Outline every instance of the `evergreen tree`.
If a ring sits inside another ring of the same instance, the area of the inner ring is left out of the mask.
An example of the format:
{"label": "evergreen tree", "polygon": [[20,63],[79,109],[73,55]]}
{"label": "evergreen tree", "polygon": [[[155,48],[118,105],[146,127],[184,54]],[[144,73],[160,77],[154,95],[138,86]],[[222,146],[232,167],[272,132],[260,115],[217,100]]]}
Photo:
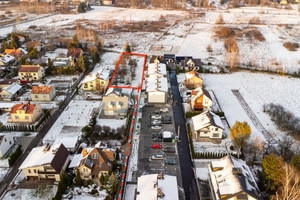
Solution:
{"label": "evergreen tree", "polygon": [[293,156],[290,163],[293,167],[294,166],[300,173],[300,154],[297,154]]}
{"label": "evergreen tree", "polygon": [[29,57],[32,61],[32,59],[37,59],[37,56],[38,52],[36,48],[35,48],[29,53]]}
{"label": "evergreen tree", "polygon": [[119,157],[119,148],[117,148],[116,151],[116,160],[117,160],[121,159]]}
{"label": "evergreen tree", "polygon": [[96,47],[98,52],[101,53],[102,51],[102,44],[100,40],[98,43],[97,41],[97,46]]}
{"label": "evergreen tree", "polygon": [[131,53],[131,48],[129,44],[126,44],[126,50],[125,48],[126,52]]}
{"label": "evergreen tree", "polygon": [[104,177],[103,184],[106,185],[107,185],[109,177],[110,176],[106,175]]}
{"label": "evergreen tree", "polygon": [[80,175],[79,169],[77,167],[76,171],[76,175],[75,182],[77,186],[82,186],[83,182],[83,181]]}
{"label": "evergreen tree", "polygon": [[17,49],[19,47],[17,41],[13,38],[12,37],[10,44],[10,48],[13,49]]}
{"label": "evergreen tree", "polygon": [[95,50],[94,49],[92,59],[94,64],[101,62],[100,61],[100,57],[97,51]]}
{"label": "evergreen tree", "polygon": [[10,48],[10,47],[6,40],[3,40],[1,46],[1,52],[4,52],[6,48],[7,49]]}
{"label": "evergreen tree", "polygon": [[104,177],[102,173],[99,180],[99,181],[101,184],[102,186],[104,183]]}
{"label": "evergreen tree", "polygon": [[281,156],[277,158],[274,153],[271,154],[263,158],[261,163],[262,163],[263,172],[265,175],[266,180],[270,185],[270,189],[274,191],[275,191],[280,184],[280,180],[283,173],[283,160]]}
{"label": "evergreen tree", "polygon": [[80,13],[85,13],[86,12],[85,7],[86,9],[86,4],[83,2],[79,4],[78,7],[77,11]]}
{"label": "evergreen tree", "polygon": [[81,70],[83,73],[86,69],[86,64],[85,66],[84,56],[82,55],[78,58],[77,65]]}

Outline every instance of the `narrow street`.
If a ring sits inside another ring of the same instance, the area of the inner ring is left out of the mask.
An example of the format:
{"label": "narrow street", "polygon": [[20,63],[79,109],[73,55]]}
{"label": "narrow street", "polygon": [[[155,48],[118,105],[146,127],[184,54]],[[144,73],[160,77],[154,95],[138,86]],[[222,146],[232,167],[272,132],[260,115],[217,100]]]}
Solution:
{"label": "narrow street", "polygon": [[184,116],[184,114],[182,106],[182,100],[179,92],[177,79],[175,70],[172,70],[170,74],[171,87],[172,91],[173,99],[173,106],[172,104],[175,126],[175,130],[179,129],[176,127],[180,126],[180,140],[182,141],[177,143],[181,172],[183,187],[185,191],[185,194],[186,200],[198,200],[199,196],[196,181],[193,170],[192,165],[191,156],[189,150],[189,143],[186,130],[186,124]]}
{"label": "narrow street", "polygon": [[[11,170],[5,177],[0,184],[0,196],[1,198],[7,188],[18,172],[21,165],[33,148],[39,145],[39,144],[55,122],[72,99],[74,98],[75,94],[76,87],[72,86],[72,90],[68,95],[60,106],[58,110],[53,114],[36,136],[31,142],[23,153],[18,159],[15,163]],[[93,66],[89,68],[84,72],[84,75],[79,78],[78,83],[89,73],[93,70],[94,66]]]}

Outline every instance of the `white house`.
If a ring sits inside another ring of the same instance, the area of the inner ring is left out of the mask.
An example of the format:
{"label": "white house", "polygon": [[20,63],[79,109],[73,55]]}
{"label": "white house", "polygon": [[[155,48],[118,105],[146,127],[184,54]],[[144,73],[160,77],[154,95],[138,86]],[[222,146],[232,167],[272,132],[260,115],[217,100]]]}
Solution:
{"label": "white house", "polygon": [[235,200],[239,199],[244,200],[244,199],[253,200],[261,200],[263,199],[260,193],[260,191],[257,185],[253,175],[251,171],[247,165],[243,160],[237,159],[233,157],[228,155],[219,160],[213,161],[208,165],[209,183],[211,188],[213,200],[219,200],[223,199],[230,200]]}
{"label": "white house", "polygon": [[143,175],[139,177],[138,176],[137,185],[136,200],[155,200],[159,199],[168,200],[178,200],[179,198],[178,191],[177,180],[176,176],[164,175],[163,176],[158,174],[149,174],[147,175]]}
{"label": "white house", "polygon": [[163,77],[158,77],[155,75],[150,75],[148,79],[147,78],[146,89],[148,99],[148,103],[167,103],[168,95],[168,83],[167,78]]}
{"label": "white house", "polygon": [[15,60],[16,59],[12,56],[8,54],[4,53],[1,54],[0,52],[0,66],[2,66],[7,65]]}
{"label": "white house", "polygon": [[207,110],[211,111],[212,104],[213,102],[211,97],[208,91],[201,87],[199,87],[197,88],[191,92],[191,107],[193,111],[202,110]]}
{"label": "white house", "polygon": [[215,140],[220,142],[224,128],[223,124],[219,116],[209,111],[204,111],[204,112],[200,114],[193,117],[192,116],[193,127],[192,127],[194,135],[194,139],[199,140],[197,139],[201,140],[201,138],[206,138],[211,139],[211,141]]}
{"label": "white house", "polygon": [[2,158],[13,145],[14,143],[14,139],[12,135],[11,134],[7,134],[5,135],[0,135],[0,158]]}
{"label": "white house", "polygon": [[155,63],[150,63],[148,66],[148,76],[153,75],[158,75],[159,77],[164,76],[166,76],[167,75],[166,64],[160,63],[161,64]]}

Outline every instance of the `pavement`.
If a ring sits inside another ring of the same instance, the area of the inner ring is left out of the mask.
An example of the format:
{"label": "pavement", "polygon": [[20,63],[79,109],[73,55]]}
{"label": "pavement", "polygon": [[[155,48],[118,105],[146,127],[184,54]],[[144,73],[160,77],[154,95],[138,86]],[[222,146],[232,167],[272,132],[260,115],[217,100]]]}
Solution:
{"label": "pavement", "polygon": [[180,138],[181,142],[177,146],[178,150],[182,181],[183,186],[185,193],[186,200],[196,200],[201,199],[199,195],[196,181],[193,169],[193,166],[189,149],[189,143],[187,135],[186,127],[186,123],[183,110],[182,103],[182,99],[179,92],[178,84],[175,70],[172,70],[170,74],[170,79],[173,98],[173,103],[172,107],[176,131],[178,126],[180,126]]}

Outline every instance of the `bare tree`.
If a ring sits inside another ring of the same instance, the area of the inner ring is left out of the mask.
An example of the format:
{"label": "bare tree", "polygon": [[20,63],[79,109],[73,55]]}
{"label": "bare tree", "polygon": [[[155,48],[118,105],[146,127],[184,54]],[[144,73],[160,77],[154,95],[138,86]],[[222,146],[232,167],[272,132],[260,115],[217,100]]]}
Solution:
{"label": "bare tree", "polygon": [[300,199],[300,173],[292,166],[288,164],[284,164],[284,171],[283,175],[281,179],[281,184],[282,184],[276,192],[276,195],[271,199],[278,200],[293,200]]}
{"label": "bare tree", "polygon": [[246,150],[249,155],[248,157],[250,162],[250,165],[254,165],[256,161],[262,159],[264,147],[264,141],[262,140],[258,137],[255,138],[250,141],[252,142],[249,142],[245,150]]}

